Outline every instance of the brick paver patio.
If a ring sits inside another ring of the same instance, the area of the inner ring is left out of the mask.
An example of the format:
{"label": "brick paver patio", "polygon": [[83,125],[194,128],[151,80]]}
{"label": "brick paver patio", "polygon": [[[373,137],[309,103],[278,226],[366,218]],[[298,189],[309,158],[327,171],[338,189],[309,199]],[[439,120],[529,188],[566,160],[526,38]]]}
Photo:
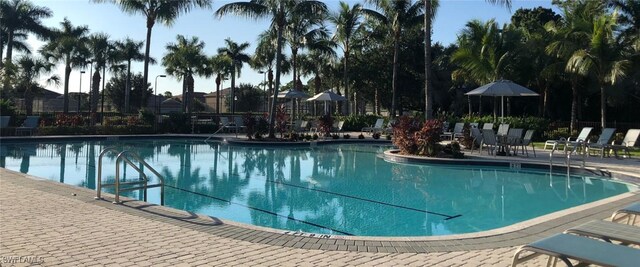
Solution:
{"label": "brick paver patio", "polygon": [[[225,237],[225,232],[244,232],[241,227],[224,225],[212,218],[205,218],[191,214],[165,212],[156,213],[153,209],[145,210],[141,202],[133,202],[128,205],[115,205],[103,200],[93,200],[93,191],[45,180],[38,180],[22,174],[0,168],[0,254],[1,266],[24,266],[30,263],[10,262],[19,257],[35,265],[90,266],[100,265],[115,266],[317,266],[508,266],[516,247],[509,246],[475,250],[459,250],[453,247],[451,251],[416,253],[380,253],[298,248],[287,246],[244,241],[240,234]],[[606,206],[594,216],[604,218],[614,207]],[[547,258],[540,257],[529,262],[528,266],[542,265]],[[637,195],[623,202],[638,201]],[[177,218],[189,214],[189,220]],[[219,230],[211,232],[212,227]]]}

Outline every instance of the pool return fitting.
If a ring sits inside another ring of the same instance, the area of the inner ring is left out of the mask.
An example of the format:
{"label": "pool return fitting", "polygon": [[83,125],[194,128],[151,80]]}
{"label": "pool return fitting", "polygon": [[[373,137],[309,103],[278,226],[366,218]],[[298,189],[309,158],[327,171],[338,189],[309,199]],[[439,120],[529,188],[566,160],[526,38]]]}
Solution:
{"label": "pool return fitting", "polygon": [[[97,194],[95,199],[101,199],[101,193],[102,187],[113,186],[115,187],[115,198],[113,202],[115,205],[120,203],[119,197],[121,192],[139,190],[143,190],[143,196],[145,203],[147,200],[147,189],[151,188],[160,187],[160,205],[164,205],[164,177],[139,156],[135,153],[127,150],[119,151],[113,147],[110,147],[103,149],[99,155],[98,165],[97,188],[96,187]],[[103,184],[102,181],[102,158],[109,152],[117,153],[115,167],[115,182]],[[140,176],[138,181],[124,182],[120,182],[120,167],[121,163],[125,163],[138,172]],[[148,185],[149,181],[148,177],[143,170],[134,164],[131,160],[132,159],[136,161],[157,176],[159,180],[158,184]],[[135,186],[134,187],[120,188],[121,185]]]}

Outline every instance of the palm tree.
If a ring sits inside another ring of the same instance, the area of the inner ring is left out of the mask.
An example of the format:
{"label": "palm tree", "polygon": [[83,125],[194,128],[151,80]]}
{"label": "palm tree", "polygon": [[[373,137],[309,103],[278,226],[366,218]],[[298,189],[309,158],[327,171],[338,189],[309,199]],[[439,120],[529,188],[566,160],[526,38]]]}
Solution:
{"label": "palm tree", "polygon": [[[92,75],[92,86],[90,94],[91,104],[91,114],[97,112],[98,100],[99,89],[101,80],[100,71],[106,67],[107,62],[109,59],[109,50],[112,49],[113,44],[109,40],[109,35],[102,33],[98,33],[96,34],[92,34],[89,38],[88,47],[92,56],[92,60],[95,66],[95,71]],[[94,125],[95,121],[95,116],[92,115],[91,118],[93,122],[91,125]]]}
{"label": "palm tree", "polygon": [[[33,101],[34,95],[39,88],[37,81],[42,75],[46,75],[51,73],[55,66],[56,65],[43,59],[37,58],[26,55],[19,58],[16,63],[17,69],[17,83],[16,87],[23,88],[24,92],[25,106],[27,115],[31,115],[33,111]],[[47,84],[52,84],[59,85],[59,77],[56,75],[52,75],[46,79]]]}
{"label": "palm tree", "polygon": [[[588,47],[587,43],[591,37],[587,34],[592,30],[593,25],[591,22],[594,15],[599,15],[604,13],[604,6],[602,2],[596,1],[574,1],[561,3],[562,13],[562,20],[558,23],[551,21],[544,26],[551,35],[553,40],[546,48],[547,53],[568,63],[569,60],[574,53],[579,50]],[[571,85],[572,95],[572,99],[570,121],[570,130],[572,131],[576,129],[579,105],[580,91],[579,83],[581,80],[581,75],[571,68],[569,64],[565,64],[564,71],[568,77]]]}
{"label": "palm tree", "polygon": [[148,66],[151,61],[150,52],[151,35],[153,27],[157,21],[158,21],[167,26],[171,26],[180,14],[187,13],[194,8],[211,8],[211,4],[212,0],[174,0],[170,1],[150,0],[93,0],[98,3],[109,2],[118,5],[120,9],[129,14],[143,14],[146,18],[146,28],[147,28],[145,49],[143,79],[146,84],[148,80]]}
{"label": "palm tree", "polygon": [[189,39],[182,35],[177,35],[176,39],[177,43],[170,43],[166,45],[167,52],[162,59],[162,64],[168,74],[183,80],[183,101],[182,105],[184,110],[190,115],[193,110],[193,102],[194,82],[193,75],[207,75],[211,73],[209,60],[203,51],[205,44],[196,37]]}
{"label": "palm tree", "polygon": [[[234,14],[256,19],[264,17],[271,17],[272,22],[271,27],[276,29],[277,36],[276,49],[276,67],[275,88],[273,94],[274,99],[276,99],[280,84],[280,78],[281,70],[283,34],[285,26],[289,24],[288,19],[293,11],[299,11],[308,14],[317,14],[322,13],[327,10],[326,5],[320,1],[308,0],[288,0],[284,1],[270,0],[253,0],[249,2],[237,2],[226,4],[219,8],[215,13],[219,17],[228,14]],[[276,101],[273,101],[270,111],[269,122],[269,138],[275,138],[275,133],[274,129],[275,123],[275,119]]]}
{"label": "palm tree", "polygon": [[250,60],[250,56],[242,51],[246,50],[249,46],[249,43],[245,42],[246,43],[239,44],[234,42],[228,37],[225,41],[226,47],[220,48],[218,50],[218,54],[222,54],[227,56],[232,61],[231,76],[231,110],[232,114],[235,114],[235,81],[236,73],[239,77],[244,63],[248,63]]}
{"label": "palm tree", "polygon": [[625,58],[622,53],[623,48],[615,41],[614,30],[617,25],[617,15],[615,11],[613,14],[601,14],[594,17],[591,22],[593,27],[584,28],[588,31],[581,34],[589,37],[588,46],[575,51],[571,56],[567,62],[567,70],[585,76],[592,74],[596,79],[600,89],[601,121],[601,127],[606,129],[606,88],[615,84],[623,77],[627,74],[631,61]]}
{"label": "palm tree", "polygon": [[[52,12],[49,8],[37,6],[26,0],[8,0],[6,1],[0,1],[0,23],[2,30],[2,35],[6,34],[6,43],[7,47],[6,58],[7,63],[11,63],[12,59],[12,54],[14,46],[14,41],[17,35],[22,35],[33,34],[45,38],[49,36],[50,30],[42,24],[41,19],[45,19],[52,16]],[[2,60],[0,60],[0,68],[2,65]],[[0,50],[0,57],[2,54]]]}
{"label": "palm tree", "polygon": [[[424,46],[425,78],[425,119],[431,119],[433,115],[431,82],[432,78],[432,58],[431,60],[432,49],[431,38],[433,21],[439,2],[436,0],[422,0],[424,7],[424,39],[425,37]],[[511,5],[511,0],[484,0],[487,2],[494,4],[500,4],[505,6],[510,9]]]}
{"label": "palm tree", "polygon": [[[496,22],[492,19],[484,23],[477,20],[470,21],[462,31],[458,38],[458,48],[451,57],[451,62],[459,65],[459,69],[452,72],[453,79],[461,79],[471,83],[481,85],[501,79],[508,78],[509,74],[507,71],[511,63],[515,62],[514,58],[519,54],[519,47],[521,36],[519,32],[513,25],[509,25],[500,30]],[[494,104],[494,118],[497,110]]]}
{"label": "palm tree", "polygon": [[404,30],[419,25],[424,15],[422,11],[423,7],[420,2],[414,2],[411,0],[381,0],[372,2],[380,9],[382,13],[369,9],[362,9],[362,12],[369,17],[377,20],[389,26],[394,45],[393,49],[394,53],[393,61],[392,84],[392,99],[391,116],[395,116],[397,108],[398,86],[397,82],[398,78],[398,64],[401,37]]}
{"label": "palm tree", "polygon": [[345,110],[349,115],[350,111],[350,100],[351,96],[349,92],[349,85],[348,66],[351,49],[351,40],[354,35],[361,25],[361,14],[362,6],[359,4],[355,4],[350,8],[347,3],[340,1],[340,8],[338,13],[330,15],[329,19],[336,27],[334,38],[340,45],[343,51],[344,55],[343,83],[346,100]]}
{"label": "palm tree", "polygon": [[[129,114],[130,110],[130,103],[131,81],[131,61],[141,61],[145,60],[145,57],[140,51],[143,45],[143,41],[136,41],[129,38],[124,39],[126,40],[116,42],[115,45],[116,56],[118,62],[126,61],[127,81],[125,91],[125,95],[124,112]],[[150,59],[153,63],[156,60]]]}
{"label": "palm tree", "polygon": [[[28,54],[32,53],[26,41],[28,36],[26,33],[20,32],[15,32],[13,36],[13,46],[12,44],[13,50],[14,50]],[[4,52],[4,48],[7,44],[8,40],[8,34],[3,30],[5,29],[0,29],[0,54],[1,56]],[[2,62],[0,59],[0,67],[2,67]]]}
{"label": "palm tree", "polygon": [[[258,40],[258,44],[250,63],[252,68],[263,71],[267,74],[268,77],[267,82],[268,92],[265,97],[265,103],[268,103],[269,95],[273,95],[273,74],[276,58],[276,48],[277,36],[274,29],[269,29],[259,35]],[[281,54],[281,73],[289,73],[291,66],[286,56],[286,55]]]}
{"label": "palm tree", "polygon": [[[298,84],[300,80],[297,66],[298,58],[297,58],[299,51],[315,42],[318,39],[327,39],[329,34],[326,28],[320,26],[323,21],[326,14],[322,13],[313,13],[311,14],[302,12],[299,10],[295,10],[291,12],[288,19],[289,23],[285,27],[283,37],[289,45],[291,52],[291,62],[293,74],[293,89],[299,89]],[[320,27],[314,29],[315,25]]]}
{"label": "palm tree", "polygon": [[66,17],[61,24],[61,29],[54,30],[52,41],[46,44],[40,49],[45,58],[55,63],[61,62],[65,63],[64,91],[63,112],[66,114],[69,110],[69,77],[72,69],[85,67],[87,63],[86,61],[88,53],[86,46],[87,40],[86,34],[89,32],[87,26],[73,26],[69,20]]}
{"label": "palm tree", "polygon": [[224,54],[219,54],[211,57],[209,63],[211,70],[211,72],[216,74],[216,80],[215,78],[216,86],[216,113],[220,115],[220,93],[221,87],[220,89],[221,82],[225,79],[224,77],[231,73],[233,66],[232,60],[228,56]]}

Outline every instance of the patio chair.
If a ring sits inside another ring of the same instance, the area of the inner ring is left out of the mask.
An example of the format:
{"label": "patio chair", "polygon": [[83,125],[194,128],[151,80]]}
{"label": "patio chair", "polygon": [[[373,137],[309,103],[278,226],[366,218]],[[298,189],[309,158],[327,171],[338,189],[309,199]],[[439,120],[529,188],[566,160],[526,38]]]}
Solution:
{"label": "patio chair", "polygon": [[636,226],[623,224],[601,220],[595,220],[567,229],[564,233],[574,234],[584,236],[596,238],[611,243],[614,241],[619,242],[623,245],[640,245],[640,229]]}
{"label": "patio chair", "polygon": [[343,124],[344,126],[344,121],[335,121],[332,127],[332,132],[337,133],[342,132]]}
{"label": "patio chair", "polygon": [[304,133],[308,131],[309,127],[309,122],[305,120],[301,121],[300,122],[300,123],[296,125],[296,127],[294,129],[295,132],[300,133]]}
{"label": "patio chair", "polygon": [[479,123],[469,123],[471,129],[472,128],[478,128],[479,127]]}
{"label": "patio chair", "polygon": [[23,132],[29,133],[29,135],[32,135],[35,130],[37,130],[37,129],[39,122],[40,117],[38,116],[27,116],[25,120],[22,125],[22,126],[16,128],[16,135]]}
{"label": "patio chair", "polygon": [[507,136],[509,131],[509,124],[500,124],[498,128],[497,134],[495,135],[500,136]]}
{"label": "patio chair", "polygon": [[378,118],[373,126],[363,127],[361,130],[362,133],[367,132],[371,133],[372,134],[375,132],[382,131],[383,129],[384,120],[383,118]]}
{"label": "patio chair", "polygon": [[610,148],[611,150],[611,146],[609,143],[615,132],[615,128],[607,128],[603,129],[597,142],[595,143],[586,143],[586,149],[587,155],[591,156],[591,152],[596,151],[603,158],[605,153],[607,153],[608,155]]}
{"label": "patio chair", "polygon": [[611,145],[610,147],[613,151],[616,158],[619,157],[618,152],[619,150],[623,150],[628,158],[631,158],[629,147],[634,147],[638,138],[640,135],[640,129],[629,129],[626,134],[621,144],[619,145]]}
{"label": "patio chair", "polygon": [[[583,127],[577,138],[573,140],[572,139],[571,137],[567,138],[566,142],[564,144],[564,152],[567,153],[567,151],[578,150],[576,149],[582,148],[587,141],[590,134],[593,129],[593,127]],[[558,144],[560,144],[559,141]]]}
{"label": "patio chair", "polygon": [[[611,221],[618,222],[626,216],[627,220],[626,224],[634,225],[635,223],[636,217],[640,215],[640,202],[636,202],[617,210],[613,213],[611,217]],[[623,215],[619,217],[618,216],[618,215]]]}
{"label": "patio chair", "polygon": [[[568,234],[557,234],[520,247],[513,256],[512,267],[543,254],[550,257],[547,265],[555,264],[558,259],[562,261],[568,266],[574,266],[569,259],[578,261],[582,264],[592,264],[604,266],[616,266],[620,267],[633,266],[638,266],[638,259],[640,259],[640,250],[624,246],[617,245],[585,237]],[[525,256],[520,255],[525,251],[533,253]]]}
{"label": "patio chair", "polygon": [[491,130],[487,129],[483,129],[482,132],[482,139],[480,147],[480,155],[484,145],[487,145],[487,150],[488,154],[493,154],[495,157],[496,153],[496,150],[499,145],[494,132]]}
{"label": "patio chair", "polygon": [[395,119],[392,119],[388,121],[387,125],[383,128],[382,133],[385,134],[393,134],[393,124],[395,123]]}
{"label": "patio chair", "polygon": [[235,117],[234,118],[234,125],[236,130],[236,134],[239,130],[240,132],[242,129],[246,130],[246,126],[244,125],[243,118],[238,116],[237,116]]}
{"label": "patio chair", "polygon": [[222,128],[222,131],[226,131],[230,129],[235,129],[235,126],[229,121],[228,117],[219,117],[219,120],[220,126],[218,127]]}
{"label": "patio chair", "polygon": [[514,154],[517,154],[517,149],[518,145],[522,142],[522,139],[523,129],[519,128],[510,128],[506,137],[505,143],[514,148]]}
{"label": "patio chair", "polygon": [[521,141],[516,145],[521,147],[523,155],[525,152],[528,158],[528,153],[527,146],[531,146],[534,154],[534,157],[536,157],[535,147],[533,146],[532,139],[535,132],[535,130],[527,130],[524,136],[521,140]]}
{"label": "patio chair", "polygon": [[463,134],[464,123],[456,123],[454,127],[454,128],[453,132],[445,132],[442,134],[441,135],[442,138],[447,137],[449,137],[450,140],[454,140],[456,138],[465,136]]}
{"label": "patio chair", "polygon": [[4,128],[8,127],[10,120],[11,117],[9,116],[0,116],[0,128]]}
{"label": "patio chair", "polygon": [[492,123],[484,123],[482,129],[485,130],[483,129],[488,129],[493,130],[493,128],[494,124]]}
{"label": "patio chair", "polygon": [[481,131],[477,128],[471,128],[471,136],[473,139],[470,153],[474,153],[473,152],[475,145],[478,145],[479,149],[480,147],[479,151],[481,151],[483,138]]}

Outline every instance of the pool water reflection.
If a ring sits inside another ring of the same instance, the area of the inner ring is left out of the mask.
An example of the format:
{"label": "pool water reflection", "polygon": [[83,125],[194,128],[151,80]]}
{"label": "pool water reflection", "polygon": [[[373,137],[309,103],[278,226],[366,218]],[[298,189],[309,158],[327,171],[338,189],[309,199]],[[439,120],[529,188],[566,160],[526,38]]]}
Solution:
{"label": "pool water reflection", "polygon": [[[312,148],[260,148],[232,146],[186,139],[126,140],[115,141],[3,142],[0,146],[0,166],[32,175],[95,190],[97,171],[97,157],[102,149],[112,146],[133,150],[165,177],[165,202],[167,206],[235,221],[286,230],[351,235],[384,236],[427,236],[475,232],[498,228],[550,213],[634,190],[635,186],[587,176],[568,176],[533,170],[512,170],[494,167],[398,164],[384,161],[377,155],[390,147],[362,144],[325,145]],[[115,154],[107,154],[104,161],[103,180],[112,183],[115,176]],[[124,180],[137,178],[138,174],[129,167],[124,167],[121,176]],[[149,202],[159,203],[159,189],[149,189]],[[142,191],[133,191],[122,194],[137,199],[142,199]],[[104,188],[105,192],[112,192],[112,188]]]}

